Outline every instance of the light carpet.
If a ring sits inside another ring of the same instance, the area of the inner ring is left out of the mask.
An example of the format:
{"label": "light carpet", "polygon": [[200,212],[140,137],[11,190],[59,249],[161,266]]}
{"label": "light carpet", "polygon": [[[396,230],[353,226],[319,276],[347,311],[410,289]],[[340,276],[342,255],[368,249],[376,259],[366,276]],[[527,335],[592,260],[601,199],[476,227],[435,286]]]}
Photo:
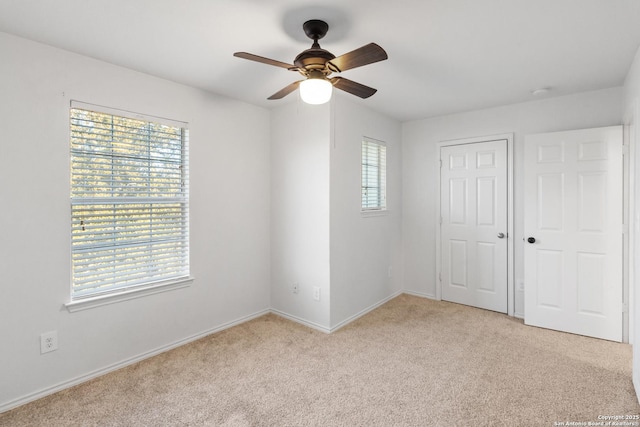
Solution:
{"label": "light carpet", "polygon": [[631,378],[631,346],[526,326],[521,321],[498,313],[403,294],[343,328],[328,335],[271,314],[215,334],[0,415],[1,426],[385,426],[553,426],[562,423],[596,423],[603,416],[634,416],[640,413]]}

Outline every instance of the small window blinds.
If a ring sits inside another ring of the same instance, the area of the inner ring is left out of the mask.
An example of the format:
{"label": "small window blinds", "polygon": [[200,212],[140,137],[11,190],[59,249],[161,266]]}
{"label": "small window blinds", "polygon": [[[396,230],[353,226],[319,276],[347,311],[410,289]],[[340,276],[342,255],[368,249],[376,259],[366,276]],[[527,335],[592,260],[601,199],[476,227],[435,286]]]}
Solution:
{"label": "small window blinds", "polygon": [[362,173],[361,171],[362,184],[361,188],[362,202],[362,211],[381,210],[386,209],[386,145],[382,142],[367,138],[363,138],[362,143]]}

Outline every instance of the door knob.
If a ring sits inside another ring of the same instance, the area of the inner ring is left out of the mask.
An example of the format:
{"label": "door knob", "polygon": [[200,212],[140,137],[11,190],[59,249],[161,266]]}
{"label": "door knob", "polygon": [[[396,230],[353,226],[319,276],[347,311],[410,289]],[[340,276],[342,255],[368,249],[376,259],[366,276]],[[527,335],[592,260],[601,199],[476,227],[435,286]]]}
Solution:
{"label": "door knob", "polygon": [[497,237],[501,239],[505,237],[505,234],[501,232],[497,234]]}
{"label": "door knob", "polygon": [[531,244],[535,243],[536,239],[534,237],[531,237],[527,238],[528,243],[532,243]]}

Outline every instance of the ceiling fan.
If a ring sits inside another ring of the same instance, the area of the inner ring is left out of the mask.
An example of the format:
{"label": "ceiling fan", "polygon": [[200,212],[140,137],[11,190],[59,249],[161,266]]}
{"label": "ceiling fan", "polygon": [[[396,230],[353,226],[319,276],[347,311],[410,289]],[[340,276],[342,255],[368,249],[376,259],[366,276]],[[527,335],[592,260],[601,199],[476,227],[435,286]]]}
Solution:
{"label": "ceiling fan", "polygon": [[306,78],[292,83],[272,95],[267,99],[272,100],[280,99],[291,93],[300,87],[300,93],[303,101],[313,104],[321,104],[327,102],[331,96],[332,86],[364,99],[373,95],[378,90],[339,76],[328,78],[333,73],[339,73],[351,69],[388,59],[387,53],[381,47],[374,43],[368,44],[338,57],[320,47],[318,40],[325,36],[329,28],[328,24],[321,20],[309,20],[303,24],[303,29],[306,35],[313,40],[312,48],[302,51],[294,60],[294,65],[244,52],[235,52],[234,56],[298,72]]}

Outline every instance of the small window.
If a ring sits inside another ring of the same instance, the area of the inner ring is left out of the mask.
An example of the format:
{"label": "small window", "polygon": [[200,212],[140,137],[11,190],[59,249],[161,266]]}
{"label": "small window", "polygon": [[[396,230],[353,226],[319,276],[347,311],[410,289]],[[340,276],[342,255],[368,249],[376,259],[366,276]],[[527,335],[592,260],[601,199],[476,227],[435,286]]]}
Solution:
{"label": "small window", "polygon": [[189,277],[188,216],[188,131],[185,124],[77,103],[73,103],[70,110],[71,202],[72,300],[169,283]]}
{"label": "small window", "polygon": [[362,211],[386,210],[386,145],[382,142],[367,138],[363,138],[362,145],[362,168],[361,172],[362,180],[362,185],[361,189],[362,197]]}

